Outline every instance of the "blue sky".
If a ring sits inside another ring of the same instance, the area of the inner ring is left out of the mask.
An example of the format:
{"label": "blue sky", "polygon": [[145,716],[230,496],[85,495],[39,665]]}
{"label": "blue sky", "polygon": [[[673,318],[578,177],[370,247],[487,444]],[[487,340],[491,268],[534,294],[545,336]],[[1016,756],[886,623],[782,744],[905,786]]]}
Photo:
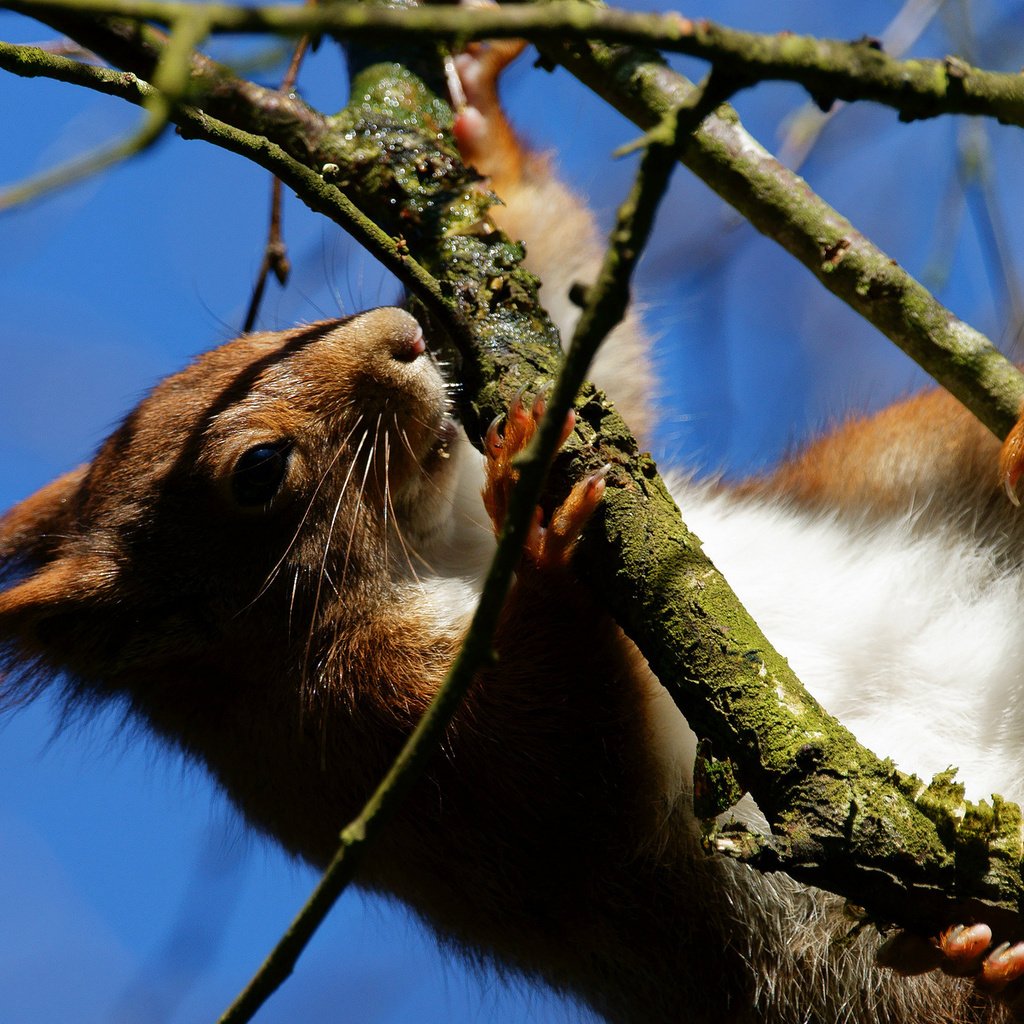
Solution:
{"label": "blue sky", "polygon": [[[104,714],[56,733],[56,710],[45,698],[0,724],[0,1024],[212,1022],[236,993],[310,890],[315,877],[268,844],[250,837],[201,775]],[[200,143],[168,137],[153,153],[0,220],[0,359],[0,508],[5,508],[87,456],[150,384],[238,330],[262,249],[269,187],[265,173]],[[657,452],[666,461],[739,475],[759,469],[836,416],[881,404],[922,384],[923,376],[892,346],[825,292],[785,254],[735,219],[703,185],[680,168],[637,286],[649,327],[658,338],[665,412]],[[1017,339],[980,191],[963,185],[961,152],[983,146],[997,216],[1012,247],[1002,265],[1020,286],[1024,141],[1019,130],[949,118],[901,127],[891,111],[865,105],[842,110],[827,126],[802,170],[812,186],[914,274],[924,276],[953,310],[1007,348]],[[262,1011],[259,1021],[575,1022],[577,1010],[471,972],[441,955],[403,911],[347,893],[281,993]],[[627,188],[634,164],[609,155],[638,133],[561,72],[549,75],[522,62],[507,76],[507,102],[517,123],[536,147],[556,150],[561,171],[607,216]],[[6,136],[0,154],[0,182],[14,182],[130,128],[139,113],[116,101],[53,83],[2,77],[0,91]],[[398,289],[331,227],[290,201],[284,227],[296,272],[286,292],[271,288],[262,323],[274,327],[391,301]],[[844,5],[737,0],[691,7],[685,13],[761,30],[791,29],[848,38],[881,34],[900,6],[879,0]],[[956,49],[986,67],[1010,70],[1024,65],[1024,3],[970,3],[969,27],[958,4],[934,18],[911,53],[933,57]],[[744,122],[769,148],[778,149],[787,117],[806,106],[800,89],[772,83],[738,98]],[[308,99],[330,111],[344,103],[344,75],[338,53],[325,44],[301,80]],[[38,42],[51,34],[30,20],[0,13],[0,38]]]}

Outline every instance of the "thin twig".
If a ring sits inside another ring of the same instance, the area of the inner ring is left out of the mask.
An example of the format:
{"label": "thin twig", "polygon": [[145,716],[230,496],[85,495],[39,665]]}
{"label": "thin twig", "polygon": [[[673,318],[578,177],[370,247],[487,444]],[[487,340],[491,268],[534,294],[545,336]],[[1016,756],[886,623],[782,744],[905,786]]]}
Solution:
{"label": "thin twig", "polygon": [[[185,91],[191,66],[191,52],[207,34],[206,20],[199,14],[184,14],[175,25],[154,74],[154,86],[142,99],[145,117],[139,129],[113,145],[102,147],[0,192],[0,212],[39,198],[47,193],[67,186],[104,170],[149,148],[162,136],[170,121],[173,109]],[[53,54],[54,59],[65,59]]]}
{"label": "thin twig", "polygon": [[1024,306],[1012,253],[1012,246],[1006,232],[1006,220],[1000,208],[998,193],[993,181],[994,169],[985,122],[972,120],[963,124],[958,134],[958,149],[957,172],[977,231],[983,242],[984,263],[991,287],[1003,314],[1008,333],[1012,336],[1021,322]]}
{"label": "thin twig", "polygon": [[271,186],[271,198],[268,234],[260,267],[255,281],[244,321],[240,333],[249,333],[254,328],[262,302],[269,273],[273,272],[280,285],[284,286],[287,282],[291,267],[281,229],[282,217],[282,188],[280,180],[273,176]]}
{"label": "thin twig", "polygon": [[153,112],[148,112],[140,128],[125,138],[112,145],[101,147],[90,153],[73,159],[55,168],[43,172],[19,184],[10,186],[0,191],[0,213],[40,198],[51,192],[68,187],[88,177],[92,176],[148,149],[160,138],[168,124],[167,119]]}
{"label": "thin twig", "polygon": [[703,85],[683,104],[665,114],[661,122],[647,133],[642,140],[643,154],[632,190],[619,209],[608,247],[595,285],[589,289],[566,357],[569,364],[582,363],[581,371],[569,378],[577,391],[596,351],[594,337],[600,342],[623,317],[630,299],[629,286],[637,263],[647,242],[657,208],[664,193],[677,160],[676,151],[680,139],[695,130],[704,118],[726,101],[735,85],[722,76],[712,73]]}
{"label": "thin twig", "polygon": [[35,45],[0,42],[0,68],[24,78],[43,77],[125,100],[140,107],[154,91],[152,86],[132,73],[86,63]]}
{"label": "thin twig", "polygon": [[[264,294],[267,280],[271,270],[281,287],[287,283],[291,268],[282,234],[282,207],[283,197],[280,179],[275,176],[272,180],[271,193],[271,208],[267,242],[242,329],[242,333],[248,333],[254,328]],[[280,87],[281,92],[290,92],[294,87],[302,63],[311,43],[311,36],[305,34],[296,45]],[[311,5],[315,5],[316,0],[306,0]]]}

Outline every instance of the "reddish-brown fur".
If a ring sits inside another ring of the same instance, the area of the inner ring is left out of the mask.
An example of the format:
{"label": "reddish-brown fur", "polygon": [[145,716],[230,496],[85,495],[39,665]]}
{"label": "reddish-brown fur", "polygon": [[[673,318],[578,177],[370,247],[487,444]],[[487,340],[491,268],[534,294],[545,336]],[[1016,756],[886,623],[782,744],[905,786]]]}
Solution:
{"label": "reddish-brown fur", "polygon": [[[851,419],[783,464],[770,478],[769,488],[812,508],[831,507],[850,513],[884,518],[910,510],[918,495],[928,494],[936,514],[948,519],[951,506],[973,517],[989,513],[999,517],[1002,530],[1012,526],[1018,519],[1001,490],[997,469],[1000,447],[996,437],[947,392],[933,389],[886,408],[875,416]],[[928,510],[922,509],[925,524],[929,522]]]}

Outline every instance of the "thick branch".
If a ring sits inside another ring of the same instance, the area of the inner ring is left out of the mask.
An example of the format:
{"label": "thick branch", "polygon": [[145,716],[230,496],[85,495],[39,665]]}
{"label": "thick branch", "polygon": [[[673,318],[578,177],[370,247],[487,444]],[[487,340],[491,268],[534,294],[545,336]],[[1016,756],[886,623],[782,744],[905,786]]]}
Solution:
{"label": "thick branch", "polygon": [[[1004,438],[1017,419],[1024,392],[1024,377],[984,336],[945,308],[932,294],[811,190],[803,179],[787,169],[747,133],[730,107],[714,114],[678,148],[679,159],[761,232],[778,243],[812,272],[823,285],[881,331],[967,407],[1000,438]],[[648,53],[591,43],[580,47],[542,46],[545,57],[560,63],[644,130],[659,122],[667,111],[687,101],[696,87]]]}

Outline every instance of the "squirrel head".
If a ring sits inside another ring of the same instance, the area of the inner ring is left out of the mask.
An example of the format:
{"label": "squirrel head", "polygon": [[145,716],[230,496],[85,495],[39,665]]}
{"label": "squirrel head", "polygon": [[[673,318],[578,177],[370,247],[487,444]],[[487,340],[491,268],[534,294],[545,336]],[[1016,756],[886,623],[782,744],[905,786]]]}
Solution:
{"label": "squirrel head", "polygon": [[184,666],[207,676],[217,661],[264,663],[261,635],[275,635],[274,657],[279,659],[283,617],[300,642],[309,644],[317,617],[366,616],[434,534],[445,528],[447,494],[454,476],[456,426],[448,417],[447,386],[427,351],[419,324],[404,310],[382,307],[341,320],[244,336],[210,352],[156,387],[102,446],[93,460],[27,498],[0,520],[0,578],[9,584],[0,594],[0,657],[9,699],[24,696],[56,672],[65,672],[74,693],[91,697],[122,694],[133,701],[173,666],[179,678]]}

